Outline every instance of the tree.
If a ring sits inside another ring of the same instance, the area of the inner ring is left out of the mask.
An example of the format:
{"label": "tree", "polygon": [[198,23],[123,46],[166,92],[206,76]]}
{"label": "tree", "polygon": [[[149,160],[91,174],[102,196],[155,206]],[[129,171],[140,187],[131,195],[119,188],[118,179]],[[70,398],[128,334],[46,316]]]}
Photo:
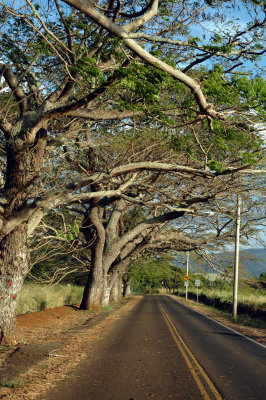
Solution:
{"label": "tree", "polygon": [[67,210],[58,210],[55,212],[50,212],[46,214],[34,233],[29,239],[30,251],[30,270],[27,276],[28,279],[33,280],[39,283],[44,283],[52,285],[62,282],[71,282],[77,284],[85,283],[85,280],[88,273],[88,268],[90,257],[90,253],[89,244],[83,244],[82,237],[79,227],[81,223],[80,219],[75,215]]}
{"label": "tree", "polygon": [[[228,95],[228,85],[224,76],[236,70],[242,58],[257,58],[262,52],[259,42],[263,22],[261,5],[249,4],[250,14],[255,18],[245,29],[226,32],[219,38],[210,38],[209,45],[204,45],[189,35],[185,21],[202,22],[205,3],[194,4],[188,1],[186,7],[168,2],[153,1],[142,7],[143,1],[139,1],[140,11],[135,9],[130,2],[125,2],[125,10],[120,9],[119,2],[99,2],[100,10],[95,8],[94,2],[77,0],[61,2],[57,0],[45,2],[40,6],[34,6],[30,0],[24,2],[0,1],[1,39],[1,108],[0,119],[3,186],[1,190],[0,271],[1,280],[0,291],[0,341],[7,344],[15,341],[15,318],[16,304],[23,281],[29,269],[27,237],[34,231],[45,213],[54,208],[81,200],[92,201],[91,206],[92,215],[99,197],[121,196],[133,182],[132,174],[145,170],[181,172],[196,176],[215,177],[219,168],[224,175],[229,172],[216,163],[216,159],[207,159],[212,170],[159,162],[149,162],[121,164],[110,170],[92,171],[89,165],[73,172],[68,169],[68,159],[75,144],[79,151],[78,160],[83,158],[82,150],[86,147],[92,152],[93,146],[90,134],[96,124],[89,127],[87,121],[106,121],[123,120],[127,123],[133,117],[144,115],[166,123],[185,127],[194,123],[206,124],[207,131],[234,136],[244,130],[248,138],[255,136],[254,123],[260,121],[261,98],[259,81],[241,83],[242,77],[237,77],[234,87],[234,94],[238,93],[241,85],[239,101],[227,107],[226,99],[217,103],[218,93],[213,90],[218,81]],[[214,70],[211,81],[192,68],[211,58],[224,60],[224,73]],[[256,139],[250,152],[253,158],[245,161],[245,166],[259,158],[259,144]],[[164,26],[166,41],[161,30],[153,37],[151,19],[155,27]],[[173,63],[176,57],[186,66],[181,72]],[[185,35],[189,38],[180,44],[176,39],[177,34]],[[224,126],[226,116],[233,131],[227,132]],[[147,42],[148,52],[134,40]],[[171,86],[171,100],[168,107],[166,93]],[[170,54],[171,46],[180,46],[183,52],[174,51]],[[253,98],[252,106],[246,107],[249,98]],[[234,113],[241,111],[241,118],[234,117]],[[99,184],[103,185],[103,191],[96,190]],[[209,6],[214,10],[217,4],[213,2]],[[175,33],[174,43],[168,38]],[[155,48],[150,47],[150,42],[156,42]],[[78,9],[67,7],[66,3],[73,5]],[[243,161],[239,160],[238,167],[243,167]],[[190,138],[185,137],[185,145]],[[7,288],[6,282],[12,282]],[[211,104],[208,97],[214,100]]]}
{"label": "tree", "polygon": [[174,280],[175,273],[171,257],[167,256],[156,256],[143,259],[139,262],[135,262],[131,269],[130,273],[135,293],[146,293],[153,292],[157,290],[167,284],[167,281]]}

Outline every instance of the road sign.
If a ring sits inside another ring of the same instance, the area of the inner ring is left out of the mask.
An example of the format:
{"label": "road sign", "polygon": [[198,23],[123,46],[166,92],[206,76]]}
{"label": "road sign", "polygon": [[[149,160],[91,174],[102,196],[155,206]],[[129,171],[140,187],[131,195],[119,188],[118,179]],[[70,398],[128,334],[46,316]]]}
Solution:
{"label": "road sign", "polygon": [[185,275],[184,278],[185,281],[189,280],[189,276],[187,275]]}
{"label": "road sign", "polygon": [[195,285],[197,289],[197,304],[198,302],[198,289],[200,285],[200,280],[195,280]]}
{"label": "road sign", "polygon": [[184,284],[185,287],[188,287],[189,286],[189,282],[187,281],[185,281]]}

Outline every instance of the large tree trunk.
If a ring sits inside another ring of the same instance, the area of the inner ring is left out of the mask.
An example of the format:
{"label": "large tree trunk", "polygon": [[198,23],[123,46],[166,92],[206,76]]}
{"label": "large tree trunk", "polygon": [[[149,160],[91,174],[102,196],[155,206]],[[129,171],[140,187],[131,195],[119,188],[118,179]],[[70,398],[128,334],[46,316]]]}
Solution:
{"label": "large tree trunk", "polygon": [[16,328],[16,314],[17,302],[24,279],[28,271],[27,231],[27,223],[22,224],[5,237],[3,239],[0,243],[0,301],[1,305],[0,312],[0,343],[3,345],[8,345],[15,344],[18,339]]}
{"label": "large tree trunk", "polygon": [[100,259],[94,255],[95,251],[92,251],[92,259],[90,271],[88,277],[83,294],[82,301],[80,305],[80,309],[85,310],[91,310],[89,311],[99,310],[101,306],[102,297],[104,286],[104,278],[102,264],[101,259]]}
{"label": "large tree trunk", "polygon": [[131,294],[131,278],[127,278],[127,279],[124,284],[123,296],[126,297],[130,296]]}
{"label": "large tree trunk", "polygon": [[105,278],[103,266],[103,252],[105,241],[105,231],[99,217],[99,209],[97,205],[97,198],[92,205],[88,216],[86,216],[83,225],[83,232],[85,237],[87,241],[91,241],[91,234],[89,226],[89,223],[92,223],[96,234],[97,239],[96,239],[92,249],[91,260],[91,266],[87,282],[85,287],[81,304],[79,309],[88,310],[96,310],[100,309],[102,300],[102,296],[105,285]]}
{"label": "large tree trunk", "polygon": [[117,302],[121,299],[122,295],[122,279],[120,274],[116,273],[116,275],[113,281],[113,284],[111,289],[111,293],[110,300],[113,302]]}
{"label": "large tree trunk", "polygon": [[108,306],[110,302],[111,288],[106,284],[105,283],[103,290],[101,300],[101,306],[104,307]]}
{"label": "large tree trunk", "polygon": [[101,240],[97,240],[92,250],[91,259],[91,265],[89,274],[84,290],[80,307],[81,310],[87,310],[91,311],[100,310],[102,303],[102,298],[104,290],[106,283],[104,278],[104,274],[102,260],[102,249]]}
{"label": "large tree trunk", "polygon": [[[16,314],[17,302],[24,279],[28,271],[27,231],[27,223],[21,223],[9,233],[2,236],[0,244],[0,338],[0,343],[8,345],[15,344],[18,339],[16,328]],[[16,151],[12,145],[6,147],[7,151],[7,161],[6,180],[3,192],[5,197],[8,201],[5,211],[4,217],[6,221],[12,219],[13,213],[19,210],[25,200],[25,189],[27,185],[27,176],[30,162],[27,153],[24,149]]]}
{"label": "large tree trunk", "polygon": [[[16,315],[17,301],[25,278],[29,269],[27,238],[28,228],[28,222],[24,222],[17,225],[14,222],[14,228],[7,234],[1,231],[0,254],[0,343],[11,344],[17,342],[16,321]],[[7,162],[5,187],[2,190],[3,196],[7,201],[3,218],[3,227],[7,221],[16,220],[16,212],[20,211],[26,203],[28,196],[27,191],[31,187],[34,193],[34,185],[39,173],[40,167],[43,159],[46,142],[46,129],[40,129],[37,134],[35,143],[30,147],[21,147],[20,138],[17,143],[12,139],[6,147]]]}

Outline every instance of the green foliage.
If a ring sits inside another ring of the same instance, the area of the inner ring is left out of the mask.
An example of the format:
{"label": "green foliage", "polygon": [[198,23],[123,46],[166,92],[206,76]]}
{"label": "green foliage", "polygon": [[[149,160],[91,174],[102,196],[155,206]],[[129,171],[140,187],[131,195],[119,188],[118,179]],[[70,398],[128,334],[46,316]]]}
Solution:
{"label": "green foliage", "polygon": [[110,310],[114,309],[114,304],[110,304],[107,306],[103,306],[100,308],[104,311],[112,311]]}
{"label": "green foliage", "polygon": [[171,16],[171,11],[172,7],[170,7],[174,5],[174,0],[165,0],[161,2],[159,9],[159,14],[161,17],[163,19],[167,21],[168,21]]}
{"label": "green foliage", "polygon": [[209,72],[208,77],[204,82],[204,92],[215,104],[222,105],[231,105],[238,106],[240,110],[245,110],[261,112],[265,112],[266,100],[266,81],[261,77],[254,78],[244,77],[239,74],[235,74],[229,81],[229,77],[225,78],[224,71],[221,65],[215,65]]}
{"label": "green foliage", "polygon": [[142,100],[145,100],[148,104],[157,105],[161,103],[160,92],[170,80],[169,75],[149,65],[144,65],[133,62],[126,68],[120,68],[117,73],[120,80],[118,88],[125,90],[130,90],[131,95],[135,94],[134,98],[121,95],[119,102],[120,109],[128,108],[133,110],[138,108],[138,103],[142,104]]}
{"label": "green foliage", "polygon": [[[229,44],[220,45],[220,46],[216,44],[217,45],[208,44],[203,46],[204,49],[210,52],[215,53],[227,54],[231,52],[234,46]],[[217,43],[217,39],[215,39],[215,43]]]}
{"label": "green foliage", "polygon": [[266,288],[266,272],[262,272],[264,273],[261,273],[259,278],[258,280],[260,285],[262,285],[262,287]]}
{"label": "green foliage", "polygon": [[213,159],[209,160],[207,164],[211,171],[215,171],[221,173],[223,171],[223,167],[221,163]]}
{"label": "green foliage", "polygon": [[[236,74],[229,80],[225,75],[222,65],[216,65],[208,72],[204,70],[199,70],[195,77],[200,76],[204,76],[203,83],[203,90],[209,101],[213,103],[217,109],[238,110],[238,112],[229,113],[228,121],[217,120],[213,119],[211,124],[206,118],[198,124],[196,129],[197,141],[192,130],[185,127],[172,134],[170,146],[174,151],[188,154],[194,161],[203,162],[204,160],[203,148],[208,155],[207,165],[212,171],[222,172],[231,161],[238,160],[243,164],[248,165],[254,164],[262,157],[262,151],[263,141],[259,135],[251,134],[247,126],[245,116],[255,124],[264,120],[266,103],[265,98],[265,82],[262,78],[250,79]],[[182,96],[179,92],[176,97],[180,99],[180,105],[182,109],[182,117],[184,122],[192,122],[196,118],[193,105],[193,99],[187,94]],[[222,39],[215,34],[213,40],[218,42]]]}
{"label": "green foliage", "polygon": [[[205,276],[200,276],[201,285],[198,291],[200,297],[200,301],[218,308],[230,311],[232,307],[233,299],[233,281],[229,279],[218,278],[214,280],[210,280]],[[257,311],[261,311],[265,312],[266,297],[264,289],[254,286],[253,282],[246,279],[242,279],[239,281],[238,300],[238,305],[239,309],[246,313],[253,313]],[[190,295],[194,299],[196,296],[196,287],[195,289],[192,279],[189,285],[188,299]],[[184,294],[184,289],[178,289],[178,294]]]}
{"label": "green foliage", "polygon": [[187,132],[179,135],[172,135],[171,138],[170,146],[174,151],[179,152],[184,152],[188,154],[192,157],[195,156],[195,149],[194,145],[195,143],[195,139],[191,132]]}
{"label": "green foliage", "polygon": [[260,274],[260,279],[266,280],[266,272],[264,272]]}
{"label": "green foliage", "polygon": [[240,94],[241,98],[245,100],[242,104],[243,109],[251,110],[255,111],[255,110],[259,113],[265,113],[266,101],[266,82],[262,77],[258,77],[254,79],[249,79],[246,77],[236,76],[232,80],[232,84],[235,90]]}
{"label": "green foliage", "polygon": [[205,80],[203,89],[205,94],[213,101],[218,105],[222,105],[224,104],[228,105],[232,105],[239,102],[238,95],[237,91],[235,91],[233,86],[228,82],[223,79],[224,72],[222,66],[217,65],[209,72],[208,79]]}
{"label": "green foliage", "polygon": [[184,271],[180,268],[172,264],[172,257],[168,255],[161,256],[152,256],[146,259],[142,259],[135,262],[130,271],[130,274],[134,291],[138,293],[151,293],[155,291],[160,288],[164,287],[170,290],[175,284],[177,285],[183,282]]}
{"label": "green foliage", "polygon": [[188,44],[190,45],[197,46],[201,43],[201,39],[198,37],[189,37],[188,40]]}
{"label": "green foliage", "polygon": [[96,60],[92,58],[84,57],[82,58],[84,59],[79,59],[73,67],[71,67],[71,70],[76,72],[81,76],[83,77],[85,81],[91,83],[93,78],[98,79],[96,80],[100,83],[104,81],[104,77],[102,72],[96,65]]}
{"label": "green foliage", "polygon": [[243,314],[245,315],[238,315],[237,320],[236,322],[235,319],[232,318],[233,322],[235,322],[239,324],[247,326],[251,326],[255,328],[264,329],[266,329],[266,324],[265,319],[260,318],[256,318],[251,316],[247,314]]}

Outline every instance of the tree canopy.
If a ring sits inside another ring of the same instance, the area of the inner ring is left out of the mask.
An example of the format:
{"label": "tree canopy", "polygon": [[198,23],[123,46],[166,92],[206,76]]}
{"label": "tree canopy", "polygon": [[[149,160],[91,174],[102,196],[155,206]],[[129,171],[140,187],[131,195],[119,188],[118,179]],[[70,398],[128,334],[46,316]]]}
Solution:
{"label": "tree canopy", "polygon": [[[103,209],[112,218],[119,202],[137,204],[146,211],[133,229],[139,235],[145,225],[155,225],[196,213],[212,200],[212,207],[217,207],[216,200],[221,196],[246,189],[247,185],[241,178],[243,172],[258,171],[258,164],[264,157],[259,129],[264,114],[265,100],[265,81],[260,77],[259,60],[265,51],[261,45],[265,16],[262,2],[246,1],[239,3],[225,1],[129,1],[51,0],[37,4],[29,0],[0,1],[1,58],[0,63],[0,139],[1,173],[0,222],[0,277],[12,280],[18,296],[23,281],[29,270],[28,249],[28,237],[33,233],[45,214],[64,206],[84,207],[85,220],[90,221],[95,244],[99,245],[98,260],[103,260],[103,251],[107,244],[104,235],[105,223]],[[13,331],[16,303],[0,285],[1,312],[0,316],[1,340]],[[236,19],[234,14],[240,4],[244,16],[242,22]],[[250,62],[257,68],[249,75]],[[98,281],[98,296],[103,288]]]}

